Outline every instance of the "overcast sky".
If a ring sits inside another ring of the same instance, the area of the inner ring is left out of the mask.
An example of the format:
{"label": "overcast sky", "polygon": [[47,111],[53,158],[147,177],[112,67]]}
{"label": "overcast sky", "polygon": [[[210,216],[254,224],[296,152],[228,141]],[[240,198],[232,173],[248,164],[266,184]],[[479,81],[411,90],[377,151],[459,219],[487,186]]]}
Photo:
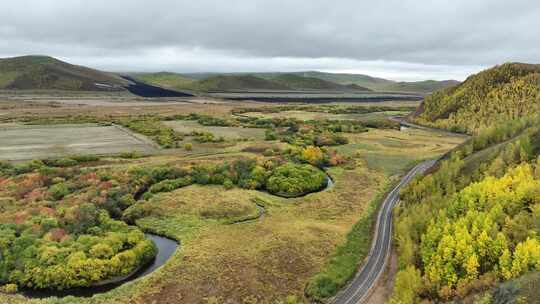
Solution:
{"label": "overcast sky", "polygon": [[164,71],[185,72],[282,71],[315,70],[360,73],[400,80],[441,79],[463,79],[469,74],[490,66],[508,61],[540,62],[540,1],[535,0],[253,0],[53,0],[2,0],[0,11],[0,57],[34,54],[51,55],[74,63],[112,71]]}

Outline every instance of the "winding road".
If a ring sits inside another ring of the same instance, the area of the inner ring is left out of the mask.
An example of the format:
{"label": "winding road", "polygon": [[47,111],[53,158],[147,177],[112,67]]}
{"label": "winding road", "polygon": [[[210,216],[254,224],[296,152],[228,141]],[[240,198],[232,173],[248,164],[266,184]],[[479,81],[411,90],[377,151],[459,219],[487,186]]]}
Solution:
{"label": "winding road", "polygon": [[435,164],[438,160],[429,160],[419,164],[412,169],[403,177],[399,183],[387,196],[383,202],[379,211],[375,228],[375,232],[370,253],[352,281],[333,299],[332,303],[337,304],[349,304],[364,303],[369,298],[370,294],[384,270],[387,262],[390,255],[392,238],[392,210],[399,201],[399,192],[402,187],[406,185],[416,176],[425,172]]}

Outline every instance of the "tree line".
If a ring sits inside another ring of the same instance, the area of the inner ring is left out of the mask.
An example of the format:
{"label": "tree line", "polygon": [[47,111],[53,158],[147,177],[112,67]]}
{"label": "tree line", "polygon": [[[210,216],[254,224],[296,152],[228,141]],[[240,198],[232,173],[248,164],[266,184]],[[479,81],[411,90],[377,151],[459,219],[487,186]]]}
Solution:
{"label": "tree line", "polygon": [[396,210],[395,229],[399,266],[392,303],[418,303],[422,298],[425,302],[461,298],[473,293],[490,288],[500,281],[517,277],[531,270],[540,270],[540,225],[540,156],[540,125],[535,118],[507,122],[485,130],[450,154],[439,166],[436,172],[414,180],[401,193],[402,204]]}

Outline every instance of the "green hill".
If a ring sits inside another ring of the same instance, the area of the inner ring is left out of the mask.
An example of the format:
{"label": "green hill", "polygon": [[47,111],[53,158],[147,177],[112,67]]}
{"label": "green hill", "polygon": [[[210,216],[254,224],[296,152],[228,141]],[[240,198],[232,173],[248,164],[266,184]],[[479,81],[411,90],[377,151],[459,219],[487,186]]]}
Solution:
{"label": "green hill", "polygon": [[470,77],[460,85],[438,91],[430,96],[426,97],[423,103],[414,115],[413,120],[420,124],[462,132],[474,133],[497,123],[533,114],[540,113],[540,65],[516,63],[508,63],[484,71]]}
{"label": "green hill", "polygon": [[454,80],[446,80],[442,81],[428,80],[425,81],[411,82],[397,82],[382,86],[383,89],[387,91],[408,92],[419,92],[428,93],[442,89],[455,86],[461,82]]}
{"label": "green hill", "polygon": [[197,81],[194,79],[189,78],[177,73],[165,72],[159,72],[157,73],[142,73],[132,74],[132,76],[139,80],[150,84],[172,89],[181,89],[179,90],[188,89],[186,90],[194,89]]}
{"label": "green hill", "polygon": [[312,77],[308,77],[302,76],[298,74],[282,74],[270,79],[273,81],[289,87],[296,90],[318,90],[345,91],[349,90],[354,91],[371,91],[368,89],[355,84],[344,85],[321,79]]}
{"label": "green hill", "polygon": [[162,72],[158,73],[147,73],[133,74],[132,76],[139,80],[149,84],[167,88],[207,92],[213,92],[218,91],[222,92],[233,91],[264,90],[291,90],[291,88],[282,84],[250,75],[216,75],[210,76],[200,79],[193,78],[175,73]]}
{"label": "green hill", "polygon": [[355,84],[359,86],[367,88],[371,90],[380,91],[384,90],[385,86],[389,85],[393,83],[393,81],[361,74],[330,73],[321,72],[315,71],[309,71],[305,72],[301,72],[295,73],[307,77],[316,78],[340,84],[345,85]]}
{"label": "green hill", "polygon": [[0,59],[0,89],[25,90],[59,90],[82,91],[110,91],[123,90],[123,86],[128,82],[115,75],[84,67],[69,64],[51,57],[43,56],[24,56],[22,57]]}
{"label": "green hill", "polygon": [[221,75],[225,76],[244,75],[250,75],[268,80],[278,79],[285,76],[295,75],[303,78],[312,79],[319,79],[328,82],[349,87],[349,89],[360,90],[363,88],[375,91],[397,91],[406,92],[429,93],[439,89],[458,84],[459,82],[453,80],[437,81],[432,80],[415,82],[398,82],[381,78],[373,77],[367,75],[359,74],[331,73],[312,71],[302,71],[300,72],[294,72],[282,73],[278,72],[270,73],[230,73],[226,74],[206,73],[184,74],[182,76],[192,79],[201,80],[209,77]]}
{"label": "green hill", "polygon": [[315,78],[343,85],[355,85],[375,91],[387,91],[406,92],[429,93],[444,88],[457,85],[460,82],[453,80],[438,81],[432,80],[413,82],[398,82],[381,78],[360,74],[328,73],[313,71],[309,71],[307,72],[303,72],[291,73],[293,74],[302,76],[308,78]]}
{"label": "green hill", "polygon": [[236,91],[259,90],[291,90],[288,86],[279,83],[249,75],[228,75],[224,76],[213,76],[203,80],[198,81],[194,87],[200,90],[209,92],[214,91]]}

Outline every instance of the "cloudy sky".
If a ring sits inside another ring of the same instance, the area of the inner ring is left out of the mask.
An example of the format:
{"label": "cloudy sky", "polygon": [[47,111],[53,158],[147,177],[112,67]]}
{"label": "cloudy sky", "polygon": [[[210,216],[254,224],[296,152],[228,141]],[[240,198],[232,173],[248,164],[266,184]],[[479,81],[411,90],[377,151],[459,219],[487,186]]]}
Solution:
{"label": "cloudy sky", "polygon": [[315,70],[360,73],[400,80],[441,79],[463,79],[469,74],[490,66],[508,61],[540,62],[540,1],[535,0],[304,0],[105,0],[2,0],[0,12],[0,57],[34,54],[51,55],[74,63],[112,71],[166,71],[185,72],[282,71]]}

